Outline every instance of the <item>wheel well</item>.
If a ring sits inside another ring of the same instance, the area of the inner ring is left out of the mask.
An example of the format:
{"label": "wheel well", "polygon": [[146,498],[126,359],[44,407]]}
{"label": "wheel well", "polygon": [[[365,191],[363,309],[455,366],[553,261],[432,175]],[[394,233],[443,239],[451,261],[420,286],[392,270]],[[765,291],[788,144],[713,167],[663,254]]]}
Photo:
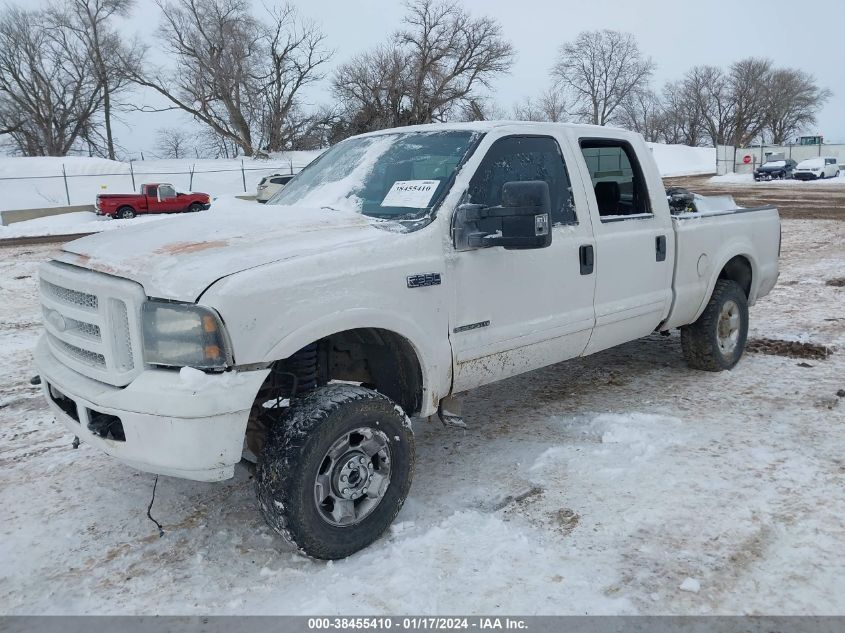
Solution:
{"label": "wheel well", "polygon": [[410,416],[422,409],[422,388],[423,384],[421,364],[413,347],[407,339],[391,331],[377,328],[361,328],[336,333],[318,341],[320,384],[333,380],[346,380],[360,382],[386,395],[402,406]]}
{"label": "wheel well", "polygon": [[734,281],[743,289],[747,298],[750,297],[752,282],[752,268],[748,259],[741,255],[737,255],[727,262],[720,272],[718,278]]}
{"label": "wheel well", "polygon": [[[288,358],[278,360],[272,364],[271,371],[257,395],[250,414],[246,434],[247,445],[256,456],[262,454],[267,428],[262,413],[267,402],[286,399],[303,391],[293,387],[294,383],[322,386],[333,380],[356,382],[382,393],[401,406],[408,415],[416,415],[422,408],[423,386],[422,368],[414,348],[408,340],[392,331],[376,328],[360,328],[336,333],[310,343]],[[295,383],[290,378],[295,374],[300,376]]]}

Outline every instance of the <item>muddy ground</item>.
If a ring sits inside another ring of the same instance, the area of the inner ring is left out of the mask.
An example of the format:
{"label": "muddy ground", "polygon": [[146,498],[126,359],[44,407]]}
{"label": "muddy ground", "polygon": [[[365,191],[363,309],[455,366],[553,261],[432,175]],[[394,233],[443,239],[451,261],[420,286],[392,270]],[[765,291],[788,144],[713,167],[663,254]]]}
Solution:
{"label": "muddy ground", "polygon": [[822,181],[823,187],[814,182],[800,182],[796,181],[749,183],[721,183],[713,180],[708,176],[692,176],[688,177],[664,178],[665,187],[680,186],[702,195],[732,195],[740,206],[749,207],[772,204],[777,207],[782,218],[799,219],[820,219],[845,220],[845,178],[841,184]]}

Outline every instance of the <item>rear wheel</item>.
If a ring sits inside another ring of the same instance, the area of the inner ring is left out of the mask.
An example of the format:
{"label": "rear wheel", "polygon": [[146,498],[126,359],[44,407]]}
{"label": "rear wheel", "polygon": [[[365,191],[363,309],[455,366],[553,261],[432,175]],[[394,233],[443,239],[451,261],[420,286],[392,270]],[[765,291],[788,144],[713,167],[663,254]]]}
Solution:
{"label": "rear wheel", "polygon": [[129,219],[134,218],[136,214],[133,208],[125,206],[117,210],[116,214],[116,218],[121,219]]}
{"label": "rear wheel", "polygon": [[406,417],[390,399],[375,391],[357,386],[339,384],[325,386],[294,402],[285,418],[269,430],[262,458],[257,471],[256,487],[260,508],[267,522],[288,541],[311,557],[323,559],[344,558],[368,546],[387,529],[401,508],[410,488],[415,454],[413,435]]}
{"label": "rear wheel", "polygon": [[748,330],[748,314],[747,299],[744,292],[735,281],[721,279],[717,281],[712,295],[704,311],[695,323],[681,328],[681,340],[684,357],[690,367],[708,371],[720,371],[733,368],[741,358],[745,347]]}

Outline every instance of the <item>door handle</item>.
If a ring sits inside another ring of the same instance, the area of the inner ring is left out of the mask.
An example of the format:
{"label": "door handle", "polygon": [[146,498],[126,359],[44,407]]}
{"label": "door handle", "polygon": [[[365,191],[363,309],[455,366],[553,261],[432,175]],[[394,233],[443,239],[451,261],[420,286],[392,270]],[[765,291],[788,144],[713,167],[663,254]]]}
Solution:
{"label": "door handle", "polygon": [[588,275],[593,273],[594,267],[594,250],[592,245],[581,245],[579,251],[580,275]]}
{"label": "door handle", "polygon": [[656,261],[659,262],[665,261],[666,257],[666,235],[661,235],[656,237],[655,243],[656,249]]}

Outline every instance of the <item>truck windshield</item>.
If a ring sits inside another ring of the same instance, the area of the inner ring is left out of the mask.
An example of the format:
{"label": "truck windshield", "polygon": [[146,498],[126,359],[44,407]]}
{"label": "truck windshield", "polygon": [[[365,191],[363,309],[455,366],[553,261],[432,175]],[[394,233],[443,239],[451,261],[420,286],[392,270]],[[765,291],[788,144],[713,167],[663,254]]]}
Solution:
{"label": "truck windshield", "polygon": [[479,135],[468,131],[393,133],[348,139],[333,147],[307,167],[270,200],[268,204],[349,210],[376,218],[396,220],[419,220],[428,216],[445,195],[458,168],[475,145]]}

